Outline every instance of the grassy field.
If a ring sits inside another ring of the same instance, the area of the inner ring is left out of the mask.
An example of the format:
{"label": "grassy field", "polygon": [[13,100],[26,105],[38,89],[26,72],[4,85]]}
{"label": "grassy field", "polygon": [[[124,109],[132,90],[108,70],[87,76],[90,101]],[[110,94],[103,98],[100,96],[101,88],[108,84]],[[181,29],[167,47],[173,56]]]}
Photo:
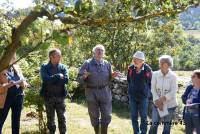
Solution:
{"label": "grassy field", "polygon": [[193,36],[198,39],[200,39],[200,30],[187,30],[189,31],[185,31],[185,34],[188,36]]}
{"label": "grassy field", "polygon": [[[66,102],[67,106],[67,110],[68,134],[94,134],[93,129],[91,126],[89,118],[86,104],[83,96],[83,98],[74,100],[76,101],[70,102],[69,100]],[[109,134],[132,134],[132,128],[130,118],[130,112],[128,108],[120,104],[121,103],[114,102],[113,105],[113,112],[112,121],[109,127]],[[33,118],[26,117],[26,113],[31,112],[29,111],[34,111],[34,109],[24,108],[23,111],[21,121],[21,134],[39,134],[38,129],[37,123],[38,123],[37,119]],[[172,129],[172,134],[183,134],[184,132],[184,126],[179,123],[178,124],[173,126]],[[11,129],[10,114],[6,121],[3,130],[3,134],[11,134]],[[180,80],[184,79],[188,79],[188,76],[190,76],[192,72],[183,72],[177,71],[179,72],[175,72],[179,75]],[[184,87],[181,87],[177,95],[178,101],[181,107],[183,106],[181,102],[180,97],[184,91]],[[159,128],[159,130],[158,134],[161,133],[162,128],[162,124]]]}
{"label": "grassy field", "polygon": [[[91,127],[89,118],[86,105],[84,104],[80,104],[72,102],[73,103],[67,103],[67,111],[68,133],[71,134],[93,134],[93,128]],[[113,104],[115,105],[113,111],[112,121],[109,127],[109,134],[129,134],[133,133],[128,109],[122,106],[117,106],[117,104]],[[30,111],[28,109],[24,109],[22,116],[21,123],[21,133],[24,134],[39,134],[37,124],[37,120],[33,118],[29,118],[25,117],[26,113]],[[6,121],[3,130],[3,134],[11,134],[10,114]],[[182,134],[184,130],[184,126],[180,124],[172,127],[172,134],[176,133],[181,134]],[[159,129],[159,133],[161,133],[162,126],[160,126]]]}

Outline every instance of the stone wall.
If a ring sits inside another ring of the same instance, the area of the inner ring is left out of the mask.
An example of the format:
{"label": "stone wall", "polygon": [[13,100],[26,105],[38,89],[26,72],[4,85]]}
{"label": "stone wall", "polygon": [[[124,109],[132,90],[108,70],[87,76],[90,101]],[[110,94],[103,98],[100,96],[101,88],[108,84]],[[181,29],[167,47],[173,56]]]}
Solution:
{"label": "stone wall", "polygon": [[[114,100],[116,100],[128,106],[129,102],[128,93],[128,84],[126,76],[120,76],[122,77],[118,77],[112,80],[110,87],[112,91],[113,99]],[[183,79],[182,77],[178,77],[178,82],[179,90],[178,94],[182,95],[185,89],[186,85],[188,85],[188,84],[190,80],[191,79],[185,78]],[[181,101],[180,103],[179,101],[179,104],[176,110],[176,116],[175,114],[176,119],[180,119],[182,115],[183,106]],[[181,99],[179,98],[178,98],[179,100]]]}
{"label": "stone wall", "polygon": [[[128,96],[128,84],[126,76],[122,76],[120,77],[114,78],[111,83],[110,87],[112,91],[113,99],[121,102],[125,104],[128,104],[129,101]],[[189,83],[189,79],[184,79],[183,81],[183,79],[179,77],[178,79],[178,83],[179,89],[184,87]]]}
{"label": "stone wall", "polygon": [[111,85],[110,87],[112,91],[113,99],[121,102],[126,105],[128,105],[129,101],[128,94],[128,85],[127,78],[124,76],[120,77],[118,77],[112,80]]}

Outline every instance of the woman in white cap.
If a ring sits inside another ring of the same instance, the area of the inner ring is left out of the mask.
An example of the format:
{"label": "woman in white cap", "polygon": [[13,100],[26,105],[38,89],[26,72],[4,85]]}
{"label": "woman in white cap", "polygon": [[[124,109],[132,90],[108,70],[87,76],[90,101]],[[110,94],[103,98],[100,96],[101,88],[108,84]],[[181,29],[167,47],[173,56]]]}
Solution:
{"label": "woman in white cap", "polygon": [[175,111],[177,105],[176,94],[178,89],[177,78],[174,72],[170,69],[173,65],[173,60],[171,56],[167,55],[164,55],[159,58],[159,64],[160,70],[154,72],[152,76],[151,86],[151,90],[153,97],[153,101],[154,103],[152,113],[152,124],[150,129],[149,134],[157,134],[157,131],[160,120],[163,119],[164,128],[163,129],[163,134],[170,134],[171,126],[172,123],[171,123],[173,115]]}
{"label": "woman in white cap", "polygon": [[[127,77],[128,85],[128,91],[130,104],[131,110],[131,115],[132,123],[134,134],[140,134],[138,133],[145,134],[146,134],[147,130],[147,117],[148,99],[149,93],[151,80],[151,76],[152,72],[150,67],[145,62],[145,57],[143,52],[139,51],[137,51],[133,56],[133,64],[129,66],[128,71]],[[138,114],[139,114],[141,118],[141,123],[139,128],[138,121]]]}

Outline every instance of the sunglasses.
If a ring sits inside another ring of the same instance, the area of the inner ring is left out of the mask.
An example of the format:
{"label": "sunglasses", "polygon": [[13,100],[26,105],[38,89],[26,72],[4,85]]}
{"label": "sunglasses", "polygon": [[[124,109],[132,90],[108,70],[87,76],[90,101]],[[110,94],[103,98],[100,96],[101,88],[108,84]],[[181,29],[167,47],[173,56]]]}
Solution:
{"label": "sunglasses", "polygon": [[193,80],[196,76],[197,75],[191,75],[191,77]]}

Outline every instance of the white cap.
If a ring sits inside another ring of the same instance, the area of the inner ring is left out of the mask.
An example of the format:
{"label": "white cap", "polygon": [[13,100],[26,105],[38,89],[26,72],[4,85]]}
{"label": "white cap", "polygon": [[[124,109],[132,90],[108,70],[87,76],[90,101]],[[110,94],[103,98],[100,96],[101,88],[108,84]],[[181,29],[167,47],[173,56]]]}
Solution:
{"label": "white cap", "polygon": [[135,58],[140,59],[144,61],[145,61],[145,56],[143,52],[139,51],[138,51],[132,56]]}

